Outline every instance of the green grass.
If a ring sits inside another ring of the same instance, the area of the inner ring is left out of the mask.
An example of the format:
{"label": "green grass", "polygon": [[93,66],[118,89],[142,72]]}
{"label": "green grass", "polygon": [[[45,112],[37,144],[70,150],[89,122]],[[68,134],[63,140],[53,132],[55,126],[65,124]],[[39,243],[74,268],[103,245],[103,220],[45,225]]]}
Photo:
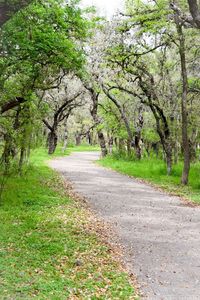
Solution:
{"label": "green grass", "polygon": [[82,144],[84,145],[76,146],[71,146],[67,149],[69,149],[69,151],[76,152],[91,151],[100,151],[100,147],[97,145],[92,146],[85,144],[87,145]]}
{"label": "green grass", "polygon": [[200,204],[200,163],[191,164],[191,168],[189,182],[189,186],[185,187],[180,184],[180,180],[182,172],[182,163],[179,163],[173,167],[172,175],[167,177],[166,172],[166,167],[163,161],[158,159],[152,158],[147,159],[147,158],[137,161],[124,159],[120,157],[110,156],[100,160],[99,162],[102,166],[111,168],[124,174],[138,178],[143,179],[160,187],[176,195],[185,197],[189,200],[194,202]]}
{"label": "green grass", "polygon": [[[0,208],[0,299],[50,299],[54,300],[75,299],[134,299],[134,291],[127,274],[122,269],[107,246],[99,239],[96,229],[95,221],[89,212],[76,201],[68,197],[62,181],[57,174],[47,167],[44,162],[48,157],[43,149],[34,150],[31,160],[32,164],[27,170],[23,177],[13,176],[7,181]],[[61,155],[60,149],[55,155]]]}

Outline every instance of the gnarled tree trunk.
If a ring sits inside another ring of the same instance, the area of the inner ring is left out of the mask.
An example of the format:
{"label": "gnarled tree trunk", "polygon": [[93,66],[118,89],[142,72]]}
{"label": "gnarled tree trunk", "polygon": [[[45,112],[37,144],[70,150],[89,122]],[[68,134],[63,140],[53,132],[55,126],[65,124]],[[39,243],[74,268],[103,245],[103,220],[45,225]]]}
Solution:
{"label": "gnarled tree trunk", "polygon": [[48,154],[53,154],[55,152],[57,145],[58,138],[57,136],[57,132],[55,131],[50,131],[48,134],[47,142],[48,146]]}
{"label": "gnarled tree trunk", "polygon": [[103,135],[102,131],[98,131],[98,137],[100,144],[101,149],[101,153],[102,157],[103,157],[107,156],[108,152],[106,145],[105,139],[104,137],[104,133]]}

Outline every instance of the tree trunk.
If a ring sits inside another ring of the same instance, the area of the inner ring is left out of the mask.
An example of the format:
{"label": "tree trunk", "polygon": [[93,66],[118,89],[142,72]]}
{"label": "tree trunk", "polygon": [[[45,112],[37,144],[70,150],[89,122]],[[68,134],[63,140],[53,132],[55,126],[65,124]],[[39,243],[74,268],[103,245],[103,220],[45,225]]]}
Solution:
{"label": "tree trunk", "polygon": [[182,184],[187,185],[188,183],[189,174],[190,168],[190,149],[188,137],[188,130],[187,132],[188,124],[187,109],[185,103],[186,105],[187,93],[186,95],[184,91],[182,97],[182,106],[181,104],[182,110],[182,141],[184,160],[184,165],[182,174],[182,178],[181,180]]}
{"label": "tree trunk", "polygon": [[[159,134],[160,139],[163,149],[164,153],[166,156],[167,170],[167,174],[170,175],[171,175],[172,167],[172,149],[171,134],[168,123],[163,111],[161,107],[156,106],[156,108],[154,107],[152,103],[151,103],[150,107],[153,113],[156,120],[157,130],[158,136]],[[157,144],[156,142],[156,154],[158,158],[158,153]]]}
{"label": "tree trunk", "polygon": [[14,144],[12,136],[8,134],[5,134],[4,137],[5,142],[3,152],[1,158],[1,162],[5,167],[5,169],[9,169],[11,157],[13,159],[16,155],[17,153],[14,147]]}
{"label": "tree trunk", "polygon": [[178,163],[178,159],[179,149],[178,141],[176,139],[174,147],[174,164],[177,164]]}
{"label": "tree trunk", "polygon": [[135,146],[136,158],[139,160],[141,160],[142,154],[142,150],[139,140],[138,140],[136,141],[135,142]]}
{"label": "tree trunk", "polygon": [[200,11],[197,0],[188,0],[188,1],[190,12],[195,23],[198,29],[199,28],[200,30]]}
{"label": "tree trunk", "polygon": [[109,138],[109,144],[108,142],[109,146],[109,154],[112,154],[113,150],[113,148],[114,140],[112,136],[110,137]]}
{"label": "tree trunk", "polygon": [[187,106],[188,84],[188,80],[186,63],[185,46],[185,40],[183,31],[182,26],[179,22],[179,20],[176,20],[177,24],[177,30],[179,37],[179,51],[181,62],[182,87],[181,109],[182,117],[182,143],[184,159],[184,165],[183,169],[181,182],[184,186],[188,184],[189,173],[190,169],[190,148],[188,134],[188,117]]}
{"label": "tree trunk", "polygon": [[169,141],[168,145],[165,146],[166,161],[167,167],[167,174],[168,176],[171,175],[172,169],[172,147],[170,142]]}
{"label": "tree trunk", "polygon": [[64,153],[66,150],[68,142],[68,136],[67,125],[65,125],[64,134],[64,140],[62,152]]}
{"label": "tree trunk", "polygon": [[25,151],[26,153],[25,147],[22,147],[20,152],[19,167],[19,171],[20,175],[22,172],[22,168],[24,161],[25,155]]}
{"label": "tree trunk", "polygon": [[127,141],[127,151],[128,157],[130,157],[132,152],[131,149],[132,151],[131,146],[131,141],[129,138]]}
{"label": "tree trunk", "polygon": [[[95,124],[99,124],[98,111],[98,103],[99,93],[96,92],[94,88],[90,88],[86,87],[89,91],[91,95],[92,103],[93,101],[93,106],[91,110],[90,110],[92,118],[95,123]],[[101,156],[103,157],[107,156],[108,152],[106,145],[106,141],[103,132],[101,130],[97,130],[98,139],[100,144],[101,150]]]}
{"label": "tree trunk", "polygon": [[148,103],[145,102],[150,108],[155,118],[156,122],[156,126],[157,132],[160,138],[164,153],[166,155],[167,169],[167,174],[169,175],[171,174],[172,166],[172,149],[171,134],[167,118],[164,113],[164,112],[163,108],[159,105],[159,101],[158,97],[154,88],[154,80],[153,76],[150,76],[151,82],[151,87],[147,88],[146,84],[141,80],[140,81],[140,85],[142,89],[146,95],[148,99]]}
{"label": "tree trunk", "polygon": [[101,131],[98,131],[98,136],[100,144],[101,149],[101,153],[102,157],[106,157],[108,153],[107,146],[106,148],[106,143],[104,135]]}
{"label": "tree trunk", "polygon": [[53,154],[55,152],[57,145],[58,138],[57,135],[56,131],[50,131],[48,135],[48,154]]}
{"label": "tree trunk", "polygon": [[137,159],[140,160],[142,156],[141,140],[141,136],[142,130],[144,123],[142,107],[141,105],[139,108],[139,113],[138,120],[136,126],[135,144],[135,148],[136,154]]}
{"label": "tree trunk", "polygon": [[67,148],[68,141],[67,138],[65,138],[62,151],[64,154]]}
{"label": "tree trunk", "polygon": [[76,146],[80,146],[81,142],[81,134],[79,133],[77,133],[75,137],[76,141]]}

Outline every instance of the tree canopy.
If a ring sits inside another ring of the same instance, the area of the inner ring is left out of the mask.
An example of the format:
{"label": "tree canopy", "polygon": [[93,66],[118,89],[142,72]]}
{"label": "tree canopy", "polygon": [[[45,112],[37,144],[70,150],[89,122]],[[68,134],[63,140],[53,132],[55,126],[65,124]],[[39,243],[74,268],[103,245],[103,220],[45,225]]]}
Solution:
{"label": "tree canopy", "polygon": [[[54,152],[57,145],[65,137],[71,139],[73,135],[76,143],[80,143],[81,139],[85,139],[91,143],[99,141],[103,157],[115,148],[120,152],[125,152],[139,160],[153,151],[158,157],[162,153],[168,175],[172,174],[174,164],[179,160],[183,161],[182,183],[187,185],[191,161],[197,156],[199,132],[195,124],[200,121],[197,116],[199,89],[199,36],[198,23],[189,14],[189,5],[181,0],[174,4],[164,0],[153,2],[127,0],[125,10],[109,21],[99,17],[93,8],[81,9],[78,1],[43,0],[30,2],[28,6],[21,8],[0,30],[0,102],[2,119],[0,123],[3,143],[2,160],[5,164],[22,156],[21,162],[26,151],[23,141],[32,136],[27,144],[31,147],[37,140],[42,141],[42,131],[49,146],[49,153]],[[32,127],[32,133],[30,128],[33,123],[38,125]],[[38,128],[40,133],[37,138]]]}

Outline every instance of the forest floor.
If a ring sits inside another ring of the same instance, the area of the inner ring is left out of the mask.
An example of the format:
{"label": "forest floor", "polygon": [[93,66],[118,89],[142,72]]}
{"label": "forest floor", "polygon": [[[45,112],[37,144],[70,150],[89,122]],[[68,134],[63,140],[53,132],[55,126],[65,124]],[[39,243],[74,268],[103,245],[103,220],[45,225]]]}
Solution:
{"label": "forest floor", "polygon": [[200,293],[200,286],[199,282],[200,274],[200,226],[199,228],[200,220],[199,207],[191,206],[177,197],[168,195],[161,191],[137,180],[99,166],[95,162],[99,157],[98,152],[76,152],[67,157],[58,158],[50,162],[51,166],[58,171],[66,178],[72,182],[74,190],[85,197],[90,205],[106,222],[108,221],[117,233],[120,242],[124,249],[124,259],[132,273],[136,275],[143,297],[150,300],[164,299],[165,300],[195,300],[199,299]]}
{"label": "forest floor", "polygon": [[[49,158],[45,150],[41,149],[35,151],[31,157],[31,164],[25,171],[24,176],[14,175],[6,179],[4,191],[2,195],[0,209],[0,299],[38,299],[42,300],[81,299],[136,299],[132,282],[121,264],[119,254],[105,242],[104,224],[100,222],[82,201],[76,198],[72,192],[70,185],[66,184],[57,173],[51,170],[44,162]],[[64,155],[60,150],[56,155]],[[84,150],[80,146],[76,151]]]}

